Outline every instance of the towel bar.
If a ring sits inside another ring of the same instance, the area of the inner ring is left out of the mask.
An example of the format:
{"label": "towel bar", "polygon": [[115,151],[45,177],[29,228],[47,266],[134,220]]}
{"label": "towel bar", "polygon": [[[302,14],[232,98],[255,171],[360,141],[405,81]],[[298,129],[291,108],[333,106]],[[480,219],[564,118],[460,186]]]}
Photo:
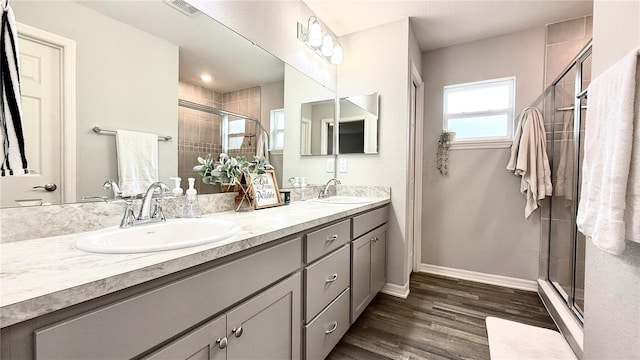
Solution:
{"label": "towel bar", "polygon": [[[95,133],[100,134],[116,135],[116,130],[112,130],[104,129],[99,126],[94,126],[92,129]],[[158,140],[161,141],[170,141],[172,138],[172,136],[162,136],[158,135]]]}

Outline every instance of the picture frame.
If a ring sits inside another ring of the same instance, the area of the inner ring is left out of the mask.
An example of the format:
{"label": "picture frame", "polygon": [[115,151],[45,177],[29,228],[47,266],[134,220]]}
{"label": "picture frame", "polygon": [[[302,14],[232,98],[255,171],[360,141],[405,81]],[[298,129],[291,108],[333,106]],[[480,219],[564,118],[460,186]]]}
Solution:
{"label": "picture frame", "polygon": [[253,173],[248,175],[251,183],[250,190],[252,192],[254,209],[259,209],[283,205],[279,190],[274,170],[268,170],[263,174],[259,174]]}

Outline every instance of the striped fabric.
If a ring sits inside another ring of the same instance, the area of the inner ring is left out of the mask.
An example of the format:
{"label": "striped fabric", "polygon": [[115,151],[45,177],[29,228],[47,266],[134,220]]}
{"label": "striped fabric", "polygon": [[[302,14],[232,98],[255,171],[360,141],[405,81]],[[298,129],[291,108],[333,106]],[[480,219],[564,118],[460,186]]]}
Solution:
{"label": "striped fabric", "polygon": [[0,167],[0,176],[6,176],[28,174],[28,163],[26,157],[22,121],[21,101],[17,41],[17,34],[14,15],[8,0],[0,0],[2,11],[2,19],[0,35],[0,47],[2,51],[0,61],[0,81],[2,93],[0,100],[1,110],[0,119],[3,161]]}

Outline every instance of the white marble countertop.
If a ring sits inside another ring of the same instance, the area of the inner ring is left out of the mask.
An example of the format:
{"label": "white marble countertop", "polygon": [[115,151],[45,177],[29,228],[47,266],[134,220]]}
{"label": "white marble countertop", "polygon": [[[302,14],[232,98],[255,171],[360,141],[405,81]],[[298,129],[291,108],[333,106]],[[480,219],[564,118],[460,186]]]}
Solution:
{"label": "white marble countertop", "polygon": [[0,244],[0,327],[5,327],[151,280],[220,258],[336,220],[390,203],[389,197],[380,197],[367,204],[322,204],[312,201],[294,202],[290,205],[243,213],[225,212],[207,215],[234,221],[242,226],[242,231],[231,238],[217,243],[182,249],[150,253],[128,254],[97,254],[84,252],[74,248],[74,243],[79,234],[75,234]]}

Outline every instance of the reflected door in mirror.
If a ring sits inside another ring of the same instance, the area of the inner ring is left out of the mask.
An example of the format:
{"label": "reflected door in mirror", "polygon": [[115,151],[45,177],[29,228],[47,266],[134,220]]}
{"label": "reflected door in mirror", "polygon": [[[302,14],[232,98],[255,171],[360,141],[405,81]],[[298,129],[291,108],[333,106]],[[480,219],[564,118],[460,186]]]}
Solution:
{"label": "reflected door in mirror", "polygon": [[[48,204],[60,204],[62,199],[60,190],[61,178],[61,96],[60,91],[62,78],[60,68],[61,50],[32,39],[19,36],[19,59],[21,67],[22,112],[23,116],[26,153],[32,174],[6,177],[2,179],[2,207],[11,207]],[[44,184],[57,184],[55,191],[48,191],[43,188]]]}

